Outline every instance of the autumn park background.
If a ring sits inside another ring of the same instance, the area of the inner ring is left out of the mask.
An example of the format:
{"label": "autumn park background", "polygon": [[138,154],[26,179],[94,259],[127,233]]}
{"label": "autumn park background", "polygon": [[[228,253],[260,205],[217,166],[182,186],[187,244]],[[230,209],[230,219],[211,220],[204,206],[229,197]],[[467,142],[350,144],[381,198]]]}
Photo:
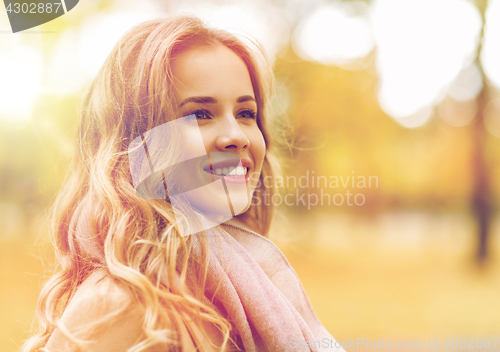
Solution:
{"label": "autumn park background", "polygon": [[[222,1],[110,1],[82,0],[70,13],[38,27],[12,35],[6,13],[0,8],[0,351],[14,351],[29,334],[39,291],[53,264],[53,252],[44,215],[54,200],[74,151],[79,111],[85,91],[117,38],[135,23],[164,14],[182,12],[195,13],[224,28],[251,33],[264,44],[274,65],[276,84],[273,102],[275,128],[281,138],[274,141],[283,158],[283,175],[298,178],[307,174],[328,178],[375,177],[378,183],[362,188],[339,182],[339,187],[309,187],[283,189],[283,194],[327,194],[337,204],[282,204],[271,236],[296,270],[322,323],[338,341],[360,338],[376,340],[422,340],[425,348],[429,340],[440,339],[439,351],[449,350],[443,344],[447,338],[482,339],[500,337],[500,216],[500,0],[426,0],[328,1],[324,0]],[[340,203],[340,195],[362,193],[362,205]],[[496,348],[474,347],[481,351],[500,350],[500,342]]]}

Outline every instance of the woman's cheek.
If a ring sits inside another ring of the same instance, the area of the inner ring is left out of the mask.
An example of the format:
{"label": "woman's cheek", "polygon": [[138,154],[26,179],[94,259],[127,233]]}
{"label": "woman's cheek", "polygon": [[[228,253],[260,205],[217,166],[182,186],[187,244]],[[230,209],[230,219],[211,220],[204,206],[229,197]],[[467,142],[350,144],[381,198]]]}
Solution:
{"label": "woman's cheek", "polygon": [[206,154],[209,149],[207,145],[208,142],[207,137],[202,134],[201,129],[197,126],[189,126],[186,130],[186,140],[185,147],[182,153],[185,159],[189,159],[201,156]]}

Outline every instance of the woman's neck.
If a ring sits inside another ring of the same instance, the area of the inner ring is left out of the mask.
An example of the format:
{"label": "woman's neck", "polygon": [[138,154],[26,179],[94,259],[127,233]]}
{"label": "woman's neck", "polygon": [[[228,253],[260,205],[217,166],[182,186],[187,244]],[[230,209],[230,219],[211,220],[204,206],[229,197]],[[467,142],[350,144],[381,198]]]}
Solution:
{"label": "woman's neck", "polygon": [[257,225],[250,216],[245,216],[245,214],[241,214],[240,216],[234,217],[227,221],[225,221],[226,224],[233,225],[239,227],[241,227],[260,234],[260,231],[256,225]]}

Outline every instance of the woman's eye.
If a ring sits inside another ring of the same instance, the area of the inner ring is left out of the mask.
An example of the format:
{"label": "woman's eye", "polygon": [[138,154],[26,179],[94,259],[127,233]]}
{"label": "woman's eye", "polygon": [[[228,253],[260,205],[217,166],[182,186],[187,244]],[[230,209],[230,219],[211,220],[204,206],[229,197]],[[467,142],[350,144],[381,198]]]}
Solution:
{"label": "woman's eye", "polygon": [[254,111],[250,110],[245,110],[241,112],[237,115],[243,118],[248,118],[255,119],[256,117],[256,113]]}
{"label": "woman's eye", "polygon": [[195,115],[196,119],[210,119],[211,117],[209,112],[205,110],[198,110],[191,113]]}

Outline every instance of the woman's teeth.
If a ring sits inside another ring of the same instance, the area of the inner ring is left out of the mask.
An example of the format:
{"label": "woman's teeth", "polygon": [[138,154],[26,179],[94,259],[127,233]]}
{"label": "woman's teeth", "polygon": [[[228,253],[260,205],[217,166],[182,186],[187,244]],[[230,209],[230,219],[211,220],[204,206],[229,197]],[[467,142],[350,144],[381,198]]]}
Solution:
{"label": "woman's teeth", "polygon": [[242,176],[246,175],[248,168],[239,166],[238,167],[220,168],[215,169],[215,174],[220,175]]}

